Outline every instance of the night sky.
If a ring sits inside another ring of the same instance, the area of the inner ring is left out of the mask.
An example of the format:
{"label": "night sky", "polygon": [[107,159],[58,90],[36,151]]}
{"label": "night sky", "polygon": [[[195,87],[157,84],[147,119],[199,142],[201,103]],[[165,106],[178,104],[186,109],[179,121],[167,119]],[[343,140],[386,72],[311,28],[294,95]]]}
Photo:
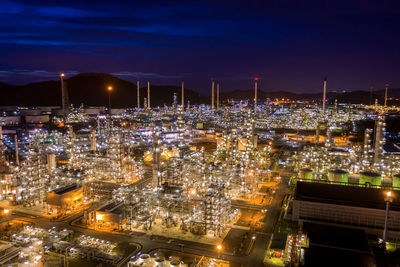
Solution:
{"label": "night sky", "polygon": [[34,81],[55,80],[62,70],[69,76],[83,72],[103,72],[113,74],[121,78],[133,81],[138,77],[151,80],[155,84],[179,84],[179,80],[184,76],[186,87],[208,94],[211,76],[221,81],[221,90],[248,89],[252,86],[252,76],[260,77],[260,89],[267,91],[284,90],[296,92],[316,92],[322,90],[323,76],[328,75],[328,90],[368,90],[371,85],[378,89],[383,87],[386,81],[393,87],[400,87],[400,1],[364,1],[197,1],[109,1],[36,1],[0,0],[0,82],[23,84]]}

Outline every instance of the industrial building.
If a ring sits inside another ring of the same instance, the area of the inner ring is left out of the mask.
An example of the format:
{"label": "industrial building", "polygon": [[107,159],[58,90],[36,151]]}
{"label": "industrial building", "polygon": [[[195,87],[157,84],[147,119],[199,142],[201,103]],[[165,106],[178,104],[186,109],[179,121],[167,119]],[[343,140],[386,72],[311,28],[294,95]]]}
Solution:
{"label": "industrial building", "polygon": [[51,214],[55,214],[58,216],[63,215],[66,211],[75,207],[81,204],[83,195],[82,187],[76,184],[72,184],[67,186],[61,187],[53,190],[46,195],[46,200],[48,212]]}
{"label": "industrial building", "polygon": [[[369,188],[365,187],[305,182],[297,182],[292,204],[291,218],[296,221],[301,225],[305,222],[309,222],[364,229],[367,233],[380,234],[383,232],[385,220],[385,210],[386,202],[385,197],[388,189]],[[388,225],[388,235],[391,237],[400,237],[400,194],[394,191],[390,206]]]}

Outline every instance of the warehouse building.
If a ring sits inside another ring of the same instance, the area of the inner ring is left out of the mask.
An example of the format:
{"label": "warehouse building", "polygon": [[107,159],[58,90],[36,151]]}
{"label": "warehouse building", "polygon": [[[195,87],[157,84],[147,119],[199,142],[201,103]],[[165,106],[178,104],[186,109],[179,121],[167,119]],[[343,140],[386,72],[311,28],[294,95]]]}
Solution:
{"label": "warehouse building", "polygon": [[[381,234],[384,228],[386,200],[385,197],[388,190],[382,189],[353,186],[304,182],[297,182],[292,208],[292,219],[299,222],[300,226],[304,222],[308,222],[363,229],[368,233]],[[388,226],[388,233],[390,237],[400,237],[400,194],[394,191],[391,199]]]}

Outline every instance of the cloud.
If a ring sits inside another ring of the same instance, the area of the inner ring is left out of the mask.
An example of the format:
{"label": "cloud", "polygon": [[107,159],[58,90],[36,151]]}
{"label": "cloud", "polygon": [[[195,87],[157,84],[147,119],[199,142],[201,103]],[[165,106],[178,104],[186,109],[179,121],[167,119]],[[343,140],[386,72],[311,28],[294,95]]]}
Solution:
{"label": "cloud", "polygon": [[123,71],[125,72],[121,72],[111,73],[112,75],[122,77],[127,77],[146,78],[151,78],[155,79],[160,78],[158,79],[171,78],[182,78],[182,75],[170,75],[154,73],[139,72],[135,72]]}
{"label": "cloud", "polygon": [[[59,76],[60,72],[49,71],[45,70],[32,70],[18,69],[15,69],[11,70],[1,70],[0,73],[0,77],[5,77],[5,78],[13,76],[26,76],[40,78],[54,78]],[[78,71],[72,70],[67,70],[62,72],[65,73],[67,77],[75,75],[79,73]]]}

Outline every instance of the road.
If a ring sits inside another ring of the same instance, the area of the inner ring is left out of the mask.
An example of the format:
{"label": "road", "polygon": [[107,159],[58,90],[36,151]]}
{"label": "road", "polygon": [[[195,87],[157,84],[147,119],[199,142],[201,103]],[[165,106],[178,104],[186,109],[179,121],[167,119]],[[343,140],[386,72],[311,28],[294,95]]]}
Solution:
{"label": "road", "polygon": [[[20,213],[14,213],[11,218],[16,218],[23,221],[30,222],[39,227],[48,229],[54,226],[60,229],[70,229],[82,234],[114,242],[129,242],[139,244],[142,253],[148,253],[159,248],[178,251],[198,255],[217,258],[218,256],[231,262],[231,266],[264,266],[263,261],[269,240],[273,232],[281,210],[281,205],[287,186],[287,179],[282,176],[282,181],[269,208],[263,224],[255,234],[256,237],[253,248],[248,256],[239,256],[233,255],[232,250],[219,253],[216,250],[215,246],[206,244],[183,240],[166,238],[159,236],[151,236],[143,233],[135,232],[126,233],[118,232],[106,232],[85,228],[71,223],[84,215],[82,211],[61,221],[52,221],[43,217],[27,215]],[[234,236],[242,236],[247,231],[239,229],[231,229],[224,241],[223,245],[227,247],[232,247],[231,242],[235,242]]]}

